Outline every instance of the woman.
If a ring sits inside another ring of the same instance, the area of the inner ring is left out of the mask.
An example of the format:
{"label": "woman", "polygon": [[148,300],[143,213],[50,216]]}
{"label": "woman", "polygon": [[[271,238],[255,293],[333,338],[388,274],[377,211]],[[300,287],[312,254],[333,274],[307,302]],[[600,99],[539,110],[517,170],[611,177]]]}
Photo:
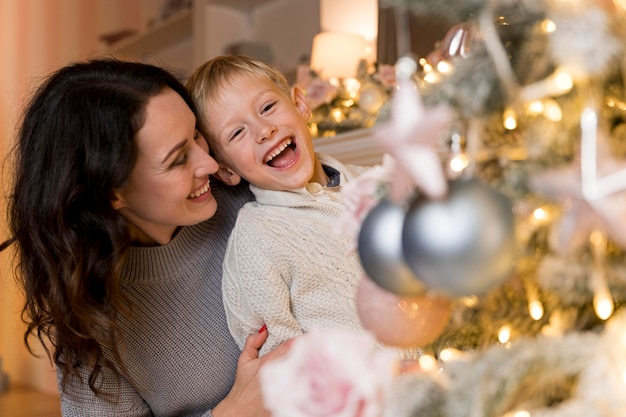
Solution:
{"label": "woman", "polygon": [[229,335],[221,299],[221,265],[226,242],[239,207],[250,198],[246,186],[225,190],[209,178],[218,168],[202,135],[198,133],[194,106],[183,85],[166,71],[150,65],[102,59],[68,65],[50,76],[35,93],[23,116],[14,152],[15,175],[10,209],[10,225],[17,248],[18,276],[27,297],[23,313],[28,325],[26,339],[35,334],[47,347],[57,367],[64,416],[211,416],[265,416],[256,374],[261,362],[257,354],[268,334],[264,328],[248,339],[241,353]]}

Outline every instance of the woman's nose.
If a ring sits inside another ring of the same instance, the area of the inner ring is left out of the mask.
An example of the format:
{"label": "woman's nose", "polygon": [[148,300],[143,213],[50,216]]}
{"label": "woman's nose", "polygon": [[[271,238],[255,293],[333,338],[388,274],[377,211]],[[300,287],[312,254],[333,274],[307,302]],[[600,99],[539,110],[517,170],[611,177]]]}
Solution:
{"label": "woman's nose", "polygon": [[194,174],[196,177],[201,178],[211,174],[215,174],[219,169],[219,165],[215,159],[205,150],[199,147],[197,150],[196,164],[196,168]]}

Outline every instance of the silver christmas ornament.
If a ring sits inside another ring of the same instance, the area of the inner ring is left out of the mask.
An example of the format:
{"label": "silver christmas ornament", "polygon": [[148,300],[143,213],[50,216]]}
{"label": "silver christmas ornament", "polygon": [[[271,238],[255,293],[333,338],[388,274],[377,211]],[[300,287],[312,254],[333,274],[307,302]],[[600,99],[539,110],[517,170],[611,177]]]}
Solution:
{"label": "silver christmas ornament", "polygon": [[420,194],[411,204],[406,215],[402,233],[403,251],[406,262],[420,279],[430,287],[451,296],[479,295],[486,292],[507,278],[511,274],[516,256],[516,245],[512,207],[511,201],[501,193],[478,181],[473,180],[459,180],[450,182],[448,195],[442,200],[430,200]]}
{"label": "silver christmas ornament", "polygon": [[415,276],[405,261],[402,249],[402,230],[406,213],[404,208],[383,198],[367,215],[362,224],[358,239],[358,250],[362,264],[366,273],[377,285],[386,290],[400,296],[415,296],[424,294],[426,287]]}

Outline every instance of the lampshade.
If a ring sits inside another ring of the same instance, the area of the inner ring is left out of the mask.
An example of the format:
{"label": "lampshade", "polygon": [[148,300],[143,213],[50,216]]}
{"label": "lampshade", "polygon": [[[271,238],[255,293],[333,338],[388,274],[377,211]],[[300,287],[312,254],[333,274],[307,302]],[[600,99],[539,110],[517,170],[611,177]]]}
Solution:
{"label": "lampshade", "polygon": [[371,42],[376,40],[378,28],[378,0],[321,0],[320,5],[320,22],[322,31],[338,31],[352,33],[359,35]]}
{"label": "lampshade", "polygon": [[313,70],[317,72],[319,76],[326,79],[335,78],[346,78],[355,77],[358,69],[359,62],[367,56],[368,50],[368,43],[363,37],[351,33],[339,32],[322,32],[315,36],[313,40],[311,61],[310,65]]}

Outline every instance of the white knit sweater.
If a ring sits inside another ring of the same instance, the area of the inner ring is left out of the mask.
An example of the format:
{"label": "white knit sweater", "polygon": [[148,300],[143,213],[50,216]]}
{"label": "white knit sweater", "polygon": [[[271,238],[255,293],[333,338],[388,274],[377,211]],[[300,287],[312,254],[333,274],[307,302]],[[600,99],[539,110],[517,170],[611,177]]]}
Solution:
{"label": "white knit sweater", "polygon": [[336,169],[340,174],[340,186],[329,188],[311,182],[304,188],[292,191],[270,191],[251,186],[257,201],[247,203],[240,211],[227,248],[223,268],[223,297],[229,328],[240,348],[248,335],[256,331],[265,323],[268,328],[269,336],[260,354],[266,353],[280,343],[315,327],[342,327],[361,329],[355,305],[356,286],[363,272],[357,253],[349,253],[350,242],[348,237],[338,235],[334,230],[334,225],[345,206],[340,194],[341,187],[364,171],[365,167],[345,166],[330,156],[317,154],[323,165]]}

